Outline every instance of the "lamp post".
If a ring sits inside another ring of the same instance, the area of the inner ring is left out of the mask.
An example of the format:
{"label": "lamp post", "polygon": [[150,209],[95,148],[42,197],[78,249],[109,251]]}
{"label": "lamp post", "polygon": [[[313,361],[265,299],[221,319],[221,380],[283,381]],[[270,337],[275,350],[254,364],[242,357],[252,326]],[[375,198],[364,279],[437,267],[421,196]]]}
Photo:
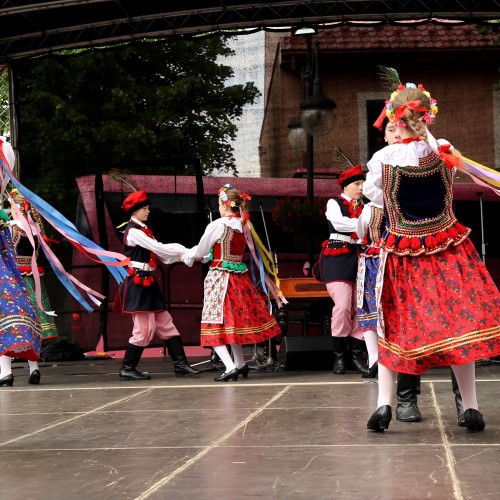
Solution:
{"label": "lamp post", "polygon": [[[333,129],[335,118],[334,110],[336,106],[334,101],[324,96],[322,90],[322,85],[319,75],[319,43],[316,39],[314,53],[312,49],[312,29],[306,32],[307,45],[306,64],[301,73],[301,82],[302,98],[300,106],[300,117],[295,117],[287,124],[290,130],[288,138],[291,145],[297,149],[303,151],[305,142],[306,163],[307,201],[312,203],[314,196],[314,137],[320,137],[329,133]],[[308,251],[308,260],[304,266],[304,274],[308,275],[313,257],[312,252],[312,235],[308,235],[307,241]],[[304,33],[296,30],[295,35]]]}

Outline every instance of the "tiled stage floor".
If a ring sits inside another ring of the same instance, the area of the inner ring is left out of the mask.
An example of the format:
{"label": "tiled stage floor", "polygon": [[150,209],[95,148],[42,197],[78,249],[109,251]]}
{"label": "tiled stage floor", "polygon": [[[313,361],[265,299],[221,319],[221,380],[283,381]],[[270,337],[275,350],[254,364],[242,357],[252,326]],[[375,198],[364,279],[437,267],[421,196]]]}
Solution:
{"label": "tiled stage floor", "polygon": [[448,369],[435,369],[424,375],[419,405],[424,417],[423,422],[411,424],[393,421],[386,433],[367,432],[365,423],[376,406],[377,381],[365,382],[357,374],[335,375],[325,371],[283,372],[266,371],[252,372],[246,381],[214,383],[212,370],[191,378],[173,376],[172,365],[162,359],[148,359],[139,367],[152,373],[152,381],[128,382],[118,380],[119,360],[89,361],[41,365],[42,381],[40,386],[27,385],[28,371],[25,364],[14,363],[15,386],[0,388],[0,496],[1,500],[118,499],[244,499],[248,498],[307,499],[500,499],[500,365],[477,367],[478,395],[487,426],[483,433],[471,434],[456,425],[456,414]]}

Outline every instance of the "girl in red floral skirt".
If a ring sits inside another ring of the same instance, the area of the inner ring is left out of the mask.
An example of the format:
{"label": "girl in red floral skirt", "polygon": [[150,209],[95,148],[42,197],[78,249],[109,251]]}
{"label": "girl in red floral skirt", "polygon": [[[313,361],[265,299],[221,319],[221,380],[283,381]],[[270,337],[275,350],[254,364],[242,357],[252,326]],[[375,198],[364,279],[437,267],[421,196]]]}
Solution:
{"label": "girl in red floral skirt", "polygon": [[[237,380],[239,375],[248,376],[249,368],[244,359],[242,345],[260,343],[279,334],[281,330],[275,319],[269,312],[265,301],[256,289],[248,275],[247,266],[241,261],[246,247],[245,227],[249,212],[250,196],[237,190],[232,186],[227,184],[219,190],[219,212],[221,217],[208,225],[198,245],[187,251],[181,258],[189,267],[209,254],[212,261],[204,283],[204,302],[201,323],[201,346],[212,346],[225,366],[225,372],[213,380],[218,381]],[[227,345],[231,346],[234,362],[228,350]]]}
{"label": "girl in red floral skirt", "polygon": [[435,366],[452,366],[462,395],[466,427],[471,432],[482,431],[486,425],[478,408],[475,386],[475,361],[500,354],[500,294],[469,238],[470,229],[459,223],[452,210],[452,186],[455,167],[460,159],[459,153],[433,138],[426,126],[437,112],[436,103],[422,85],[407,84],[399,86],[386,103],[386,113],[390,120],[401,127],[401,142],[386,147],[376,153],[368,163],[369,172],[364,187],[364,193],[371,201],[384,205],[387,221],[387,228],[381,239],[380,271],[377,278],[379,351],[379,387],[378,408],[367,423],[367,428],[376,431],[387,429],[392,416],[391,404],[396,372],[418,375]]}

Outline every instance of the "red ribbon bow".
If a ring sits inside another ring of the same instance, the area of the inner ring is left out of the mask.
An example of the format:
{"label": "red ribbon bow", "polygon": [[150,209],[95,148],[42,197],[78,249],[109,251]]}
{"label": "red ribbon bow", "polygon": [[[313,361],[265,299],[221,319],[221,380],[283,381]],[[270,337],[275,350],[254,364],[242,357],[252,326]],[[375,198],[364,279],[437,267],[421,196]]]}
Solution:
{"label": "red ribbon bow", "polygon": [[446,165],[449,169],[453,169],[453,168],[458,166],[459,162],[459,158],[451,153],[448,152],[451,146],[450,144],[446,144],[439,147],[438,152],[441,159]]}
{"label": "red ribbon bow", "polygon": [[426,112],[428,110],[424,107],[420,107],[421,103],[421,101],[419,100],[415,100],[410,102],[406,104],[404,104],[398,107],[395,113],[395,118],[396,122],[399,122],[404,115],[406,109],[410,109],[416,111],[422,112]]}

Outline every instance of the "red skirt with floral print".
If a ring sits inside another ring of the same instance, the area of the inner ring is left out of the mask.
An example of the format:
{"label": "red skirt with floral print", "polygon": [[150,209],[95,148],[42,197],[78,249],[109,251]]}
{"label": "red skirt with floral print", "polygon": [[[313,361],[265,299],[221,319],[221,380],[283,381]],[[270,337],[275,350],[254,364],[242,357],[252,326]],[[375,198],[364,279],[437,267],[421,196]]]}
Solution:
{"label": "red skirt with floral print", "polygon": [[230,273],[223,308],[224,320],[223,324],[207,323],[201,323],[201,346],[214,346],[232,344],[252,344],[262,342],[279,334],[281,330],[274,317],[270,315],[267,303],[257,291],[247,273],[242,274]]}
{"label": "red skirt with floral print", "polygon": [[385,339],[379,339],[379,361],[382,365],[399,372],[418,375],[435,366],[460,365],[486,358],[500,355],[500,294],[492,279],[470,240],[466,239],[462,244],[433,255],[414,257],[400,257],[388,253],[385,269],[381,301],[385,328]]}

